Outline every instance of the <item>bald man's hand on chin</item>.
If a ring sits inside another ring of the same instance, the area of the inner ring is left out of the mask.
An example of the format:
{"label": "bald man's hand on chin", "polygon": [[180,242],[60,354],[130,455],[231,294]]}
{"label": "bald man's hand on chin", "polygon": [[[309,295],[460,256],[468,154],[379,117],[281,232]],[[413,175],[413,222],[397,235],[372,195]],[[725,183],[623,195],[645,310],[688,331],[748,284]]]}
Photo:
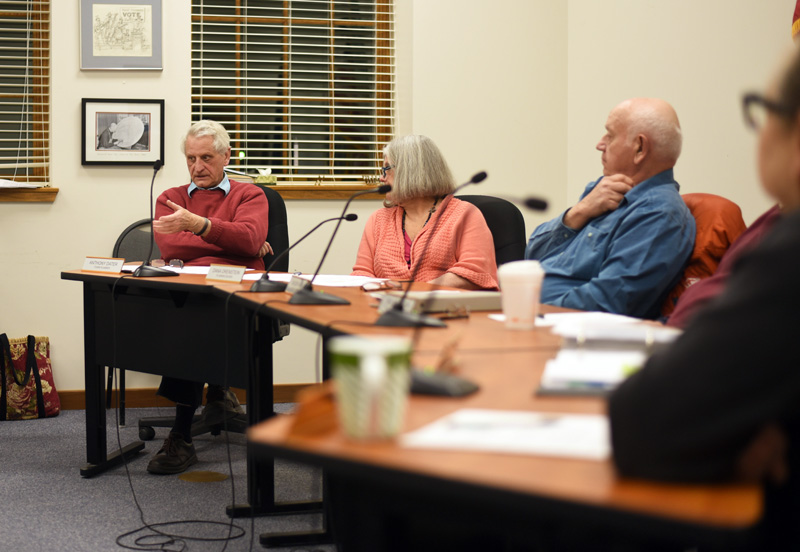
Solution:
{"label": "bald man's hand on chin", "polygon": [[621,174],[616,174],[609,176],[603,177],[593,189],[564,215],[563,222],[566,226],[575,230],[580,230],[593,219],[606,213],[617,209],[626,193],[635,186],[634,181],[628,176]]}

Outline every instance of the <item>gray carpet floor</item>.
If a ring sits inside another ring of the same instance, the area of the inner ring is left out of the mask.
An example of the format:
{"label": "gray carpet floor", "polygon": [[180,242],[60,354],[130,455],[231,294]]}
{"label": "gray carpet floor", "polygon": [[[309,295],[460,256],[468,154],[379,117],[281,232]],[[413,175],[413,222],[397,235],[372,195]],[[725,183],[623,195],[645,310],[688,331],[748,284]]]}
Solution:
{"label": "gray carpet floor", "polygon": [[[85,411],[64,411],[58,416],[50,419],[0,422],[0,551],[46,551],[73,552],[126,550],[223,551],[263,550],[258,537],[263,533],[321,529],[321,514],[229,519],[225,513],[226,505],[246,502],[246,441],[244,435],[231,433],[218,436],[202,435],[193,438],[200,461],[188,470],[217,472],[228,476],[224,481],[199,483],[183,481],[177,475],[157,476],[146,473],[147,460],[157,451],[169,431],[165,428],[156,428],[156,436],[128,466],[120,466],[92,478],[82,478],[78,470],[85,462]],[[276,501],[320,499],[321,494],[320,471],[298,464],[276,461]],[[138,438],[137,421],[140,417],[171,414],[169,409],[127,409],[126,426],[119,428],[120,441],[125,445]],[[108,413],[109,451],[117,446],[116,417],[113,410]],[[284,552],[306,550],[335,552],[335,545],[272,549]],[[144,527],[145,523],[179,537],[173,542]],[[276,405],[276,409],[285,411],[292,405]]]}

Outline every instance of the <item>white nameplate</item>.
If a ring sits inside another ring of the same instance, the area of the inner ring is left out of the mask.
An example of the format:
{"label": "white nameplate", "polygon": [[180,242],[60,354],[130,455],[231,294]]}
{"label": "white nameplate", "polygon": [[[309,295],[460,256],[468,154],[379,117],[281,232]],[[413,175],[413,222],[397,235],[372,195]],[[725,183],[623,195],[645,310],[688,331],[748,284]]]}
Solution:
{"label": "white nameplate", "polygon": [[120,258],[90,257],[86,257],[83,265],[82,270],[86,271],[106,273],[114,273],[118,274],[122,272],[122,269],[126,259]]}
{"label": "white nameplate", "polygon": [[311,283],[307,280],[294,275],[293,275],[290,280],[285,290],[288,294],[293,294],[299,290],[308,288],[309,290],[312,286]]}
{"label": "white nameplate", "polygon": [[211,280],[238,283],[242,281],[246,268],[243,266],[211,264],[206,279]]}

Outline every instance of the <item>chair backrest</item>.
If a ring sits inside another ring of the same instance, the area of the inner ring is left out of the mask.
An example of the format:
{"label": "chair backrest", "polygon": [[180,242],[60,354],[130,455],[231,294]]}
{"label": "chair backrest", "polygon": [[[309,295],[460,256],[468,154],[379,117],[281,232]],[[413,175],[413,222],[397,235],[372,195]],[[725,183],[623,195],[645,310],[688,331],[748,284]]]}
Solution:
{"label": "chair backrest", "polygon": [[[281,195],[275,190],[267,186],[259,186],[264,192],[269,203],[268,230],[267,240],[273,249],[274,254],[269,254],[264,257],[265,268],[269,266],[274,258],[289,247],[288,223],[287,214],[285,203]],[[272,269],[276,271],[285,272],[289,271],[289,255],[282,257]]]}
{"label": "chair backrest", "polygon": [[[124,258],[126,262],[141,261],[147,260],[151,242],[151,235],[150,218],[145,218],[131,224],[122,231],[115,244],[111,255],[116,258]],[[156,259],[160,257],[160,252],[158,246],[154,242],[152,258]]]}
{"label": "chair backrest", "polygon": [[491,196],[477,195],[458,195],[458,199],[472,203],[481,211],[493,236],[497,266],[512,261],[523,259],[527,242],[524,219],[519,209],[512,203],[504,199]]}
{"label": "chair backrest", "polygon": [[723,197],[705,193],[683,194],[683,199],[695,219],[697,232],[693,251],[678,284],[673,288],[662,305],[661,314],[666,317],[673,311],[681,294],[696,282],[710,276],[715,272],[724,253],[746,228],[740,209],[735,203]]}

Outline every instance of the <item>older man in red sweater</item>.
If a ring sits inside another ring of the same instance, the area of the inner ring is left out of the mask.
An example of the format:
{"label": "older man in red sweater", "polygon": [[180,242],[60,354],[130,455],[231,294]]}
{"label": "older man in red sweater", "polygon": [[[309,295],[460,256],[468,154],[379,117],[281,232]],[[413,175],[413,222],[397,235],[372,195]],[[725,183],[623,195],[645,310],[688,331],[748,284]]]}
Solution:
{"label": "older man in red sweater", "polygon": [[[153,228],[163,261],[180,260],[184,265],[205,266],[212,264],[234,264],[260,270],[264,269],[263,256],[273,251],[266,241],[268,226],[268,204],[265,194],[253,184],[230,181],[224,171],[231,155],[230,140],[225,128],[215,121],[204,120],[196,123],[189,129],[182,145],[191,179],[189,184],[167,189],[157,200]],[[191,437],[191,426],[194,412],[201,403],[204,384],[164,377],[157,393],[176,403],[176,419],[172,430],[159,451],[148,464],[147,470],[152,473],[171,474],[182,472],[198,461]],[[209,385],[206,410],[242,411],[233,393],[218,386]]]}

